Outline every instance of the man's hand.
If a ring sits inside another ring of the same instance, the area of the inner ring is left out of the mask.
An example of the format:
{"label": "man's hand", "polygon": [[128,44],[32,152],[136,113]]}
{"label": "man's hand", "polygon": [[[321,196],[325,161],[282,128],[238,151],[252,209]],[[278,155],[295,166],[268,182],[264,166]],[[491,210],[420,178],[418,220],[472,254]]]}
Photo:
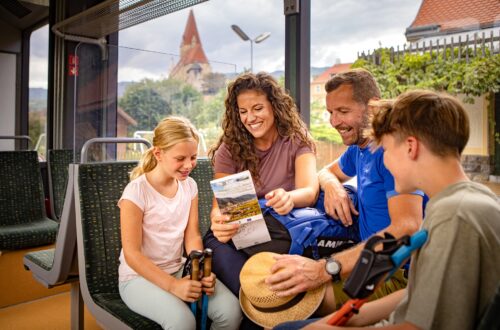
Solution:
{"label": "man's hand", "polygon": [[225,215],[216,215],[211,217],[211,229],[214,235],[219,241],[223,243],[227,243],[237,232],[239,228],[239,223],[227,223],[229,220],[229,216]]}
{"label": "man's hand", "polygon": [[281,255],[275,257],[276,262],[271,268],[272,275],[268,276],[265,281],[272,291],[276,291],[278,296],[283,296],[295,295],[302,292],[319,287],[321,284],[328,282],[332,278],[325,272],[325,264],[324,260],[317,261],[304,257],[296,255]]}
{"label": "man's hand", "polygon": [[345,226],[349,226],[353,223],[351,215],[351,212],[356,215],[360,214],[355,208],[353,203],[348,194],[344,188],[342,184],[336,184],[332,182],[331,184],[328,183],[324,185],[325,196],[324,201],[324,205],[326,213],[336,220],[340,220]]}
{"label": "man's hand", "polygon": [[278,214],[283,215],[287,214],[294,208],[294,203],[290,193],[281,188],[278,188],[266,194],[265,197],[267,201],[265,206],[272,207]]}

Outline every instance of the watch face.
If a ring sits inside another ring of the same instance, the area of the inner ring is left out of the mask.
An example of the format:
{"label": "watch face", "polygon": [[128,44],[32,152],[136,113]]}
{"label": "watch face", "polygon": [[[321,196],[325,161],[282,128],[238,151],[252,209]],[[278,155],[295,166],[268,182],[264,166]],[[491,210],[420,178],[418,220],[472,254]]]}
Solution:
{"label": "watch face", "polygon": [[328,259],[326,262],[326,271],[330,274],[335,275],[339,273],[340,271],[340,266],[338,262],[336,260]]}

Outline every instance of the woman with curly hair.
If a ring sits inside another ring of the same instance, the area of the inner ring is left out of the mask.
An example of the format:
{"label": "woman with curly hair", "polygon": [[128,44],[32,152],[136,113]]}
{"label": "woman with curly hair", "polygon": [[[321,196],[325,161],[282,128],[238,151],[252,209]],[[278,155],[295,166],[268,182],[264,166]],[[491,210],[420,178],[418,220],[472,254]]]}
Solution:
{"label": "woman with curly hair", "polygon": [[[222,123],[223,133],[216,145],[210,150],[209,154],[215,169],[215,178],[219,178],[249,169],[256,186],[257,197],[267,199],[266,206],[271,207],[279,214],[284,215],[289,213],[292,209],[314,205],[319,192],[319,186],[316,173],[315,145],[304,123],[301,119],[294,101],[277,82],[273,77],[265,73],[245,73],[229,84],[225,105],[225,111]],[[214,258],[213,266],[221,281],[237,296],[240,288],[239,273],[249,254],[256,252],[251,247],[238,252],[230,240],[239,229],[239,224],[225,223],[230,219],[221,213],[215,200],[211,214],[211,229],[204,238],[206,247],[214,249]],[[259,252],[264,250],[280,253],[288,253],[290,245],[290,238],[286,229],[274,218],[265,216],[266,224],[273,238],[271,242],[257,245]],[[274,239],[280,236],[284,239]]]}

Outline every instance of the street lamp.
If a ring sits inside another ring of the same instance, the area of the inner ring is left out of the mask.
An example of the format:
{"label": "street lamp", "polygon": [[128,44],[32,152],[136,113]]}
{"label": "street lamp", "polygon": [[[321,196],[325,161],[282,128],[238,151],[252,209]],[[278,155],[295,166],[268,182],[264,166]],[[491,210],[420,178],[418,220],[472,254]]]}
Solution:
{"label": "street lamp", "polygon": [[251,49],[251,65],[250,72],[253,72],[253,45],[254,41],[257,44],[262,42],[268,38],[271,34],[270,32],[265,32],[261,34],[254,39],[249,38],[248,36],[239,26],[235,25],[231,25],[231,27],[236,34],[244,41],[250,41]]}

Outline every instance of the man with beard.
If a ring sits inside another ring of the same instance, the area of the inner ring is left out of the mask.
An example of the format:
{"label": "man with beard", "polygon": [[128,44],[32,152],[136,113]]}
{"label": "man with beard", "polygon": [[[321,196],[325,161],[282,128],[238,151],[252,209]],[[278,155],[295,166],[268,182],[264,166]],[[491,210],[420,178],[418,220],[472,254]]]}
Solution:
{"label": "man with beard", "polygon": [[[344,144],[349,147],[339,158],[319,172],[319,181],[325,193],[324,205],[326,213],[346,226],[354,224],[351,213],[357,215],[361,240],[363,241],[373,235],[388,232],[397,237],[413,233],[420,227],[423,216],[423,192],[419,191],[409,194],[398,194],[394,189],[394,178],[383,164],[383,149],[372,150],[369,139],[363,136],[363,131],[368,127],[371,108],[368,101],[380,99],[380,92],[373,77],[368,71],[361,69],[354,69],[334,76],[325,84],[327,109],[330,114],[330,123],[339,132]],[[334,305],[330,294],[326,295],[326,308],[337,308],[349,299],[343,291],[340,279],[344,279],[352,270],[359,256],[364,244],[359,244],[354,247],[336,254],[328,258],[317,261],[294,255],[284,255],[277,257],[277,261],[270,270],[272,274],[265,280],[271,290],[276,291],[279,296],[286,296],[309,290],[327,282],[333,281]],[[373,300],[406,286],[406,279],[401,271],[372,295]],[[358,205],[356,210],[342,183],[356,176],[357,183]]]}

